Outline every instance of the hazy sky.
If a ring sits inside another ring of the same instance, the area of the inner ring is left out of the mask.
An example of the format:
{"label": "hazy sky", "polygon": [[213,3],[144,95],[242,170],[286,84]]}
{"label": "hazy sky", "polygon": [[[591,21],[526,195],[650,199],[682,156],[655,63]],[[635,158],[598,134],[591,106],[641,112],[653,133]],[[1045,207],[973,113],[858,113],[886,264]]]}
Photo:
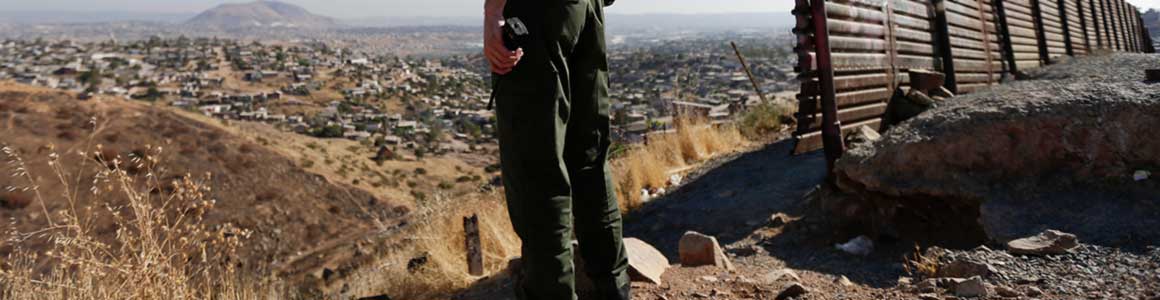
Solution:
{"label": "hazy sky", "polygon": [[[374,16],[470,16],[481,15],[483,0],[284,0],[282,1],[300,5],[315,13],[342,18]],[[143,12],[198,12],[222,3],[235,2],[249,2],[244,0],[0,0],[0,11],[120,11]],[[786,11],[792,9],[793,0],[619,0],[607,11],[614,13],[674,13],[751,12]]]}

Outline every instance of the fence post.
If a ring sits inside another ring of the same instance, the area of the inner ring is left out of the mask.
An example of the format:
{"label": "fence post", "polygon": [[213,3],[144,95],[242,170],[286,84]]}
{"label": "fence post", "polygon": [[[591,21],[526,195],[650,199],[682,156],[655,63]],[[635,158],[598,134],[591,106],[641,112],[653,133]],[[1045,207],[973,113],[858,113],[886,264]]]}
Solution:
{"label": "fence post", "polygon": [[1096,13],[1096,0],[1088,0],[1088,9],[1092,11],[1092,28],[1095,32],[1095,45],[1096,49],[1102,49],[1103,45],[1103,38],[1104,34],[1103,30],[1100,30],[1100,15]]}
{"label": "fence post", "polygon": [[797,133],[803,133],[809,131],[810,127],[814,123],[818,105],[818,89],[817,82],[814,78],[816,71],[813,67],[814,63],[813,56],[809,53],[814,45],[812,31],[811,14],[809,0],[797,0],[793,13],[796,19],[796,25],[792,32],[797,36],[797,43],[795,47],[798,57],[798,64],[795,71],[799,73],[798,78],[802,87],[796,97],[799,102],[799,109],[796,115],[798,122]]}
{"label": "fence post", "polygon": [[[1040,60],[1040,66],[1046,65],[1050,63],[1050,58],[1046,42],[1042,13],[1043,13],[1040,7],[1039,0],[1031,0],[1031,12],[1034,23]],[[1052,0],[1043,0],[1047,2]]]}
{"label": "fence post", "polygon": [[1006,13],[1004,2],[1006,0],[994,0],[992,4],[997,15],[996,19],[1002,54],[1006,63],[1009,74],[1016,74],[1018,71],[1011,39],[1008,28]]}
{"label": "fence post", "polygon": [[1070,28],[1068,14],[1067,15],[1065,0],[1057,0],[1057,8],[1058,12],[1064,39],[1065,51],[1066,55],[1075,57],[1074,51],[1071,40]]}
{"label": "fence post", "polygon": [[465,235],[465,241],[468,269],[468,273],[473,276],[482,276],[484,272],[481,237],[480,234],[478,221],[479,221],[478,215],[473,215],[470,217],[464,217],[463,220]]}
{"label": "fence post", "polygon": [[957,89],[957,81],[955,76],[956,70],[950,42],[949,29],[947,21],[945,4],[945,0],[933,0],[934,13],[934,17],[933,21],[934,31],[937,35],[933,40],[935,48],[941,58],[942,66],[941,72],[945,74],[943,86],[955,93],[960,93]]}
{"label": "fence post", "polygon": [[834,83],[834,72],[831,57],[831,49],[829,43],[829,33],[827,23],[827,12],[824,0],[811,0],[811,6],[818,77],[819,77],[819,88],[822,110],[822,136],[825,154],[827,161],[827,172],[829,180],[833,180],[833,170],[836,160],[841,157],[845,149],[843,142],[840,122],[837,115],[836,94]]}
{"label": "fence post", "polygon": [[1085,16],[1085,8],[1083,0],[1076,0],[1077,11],[1077,15],[1079,18],[1079,22],[1083,36],[1083,42],[1085,51],[1085,55],[1091,55],[1091,47],[1090,40],[1091,38],[1088,33],[1087,19]]}

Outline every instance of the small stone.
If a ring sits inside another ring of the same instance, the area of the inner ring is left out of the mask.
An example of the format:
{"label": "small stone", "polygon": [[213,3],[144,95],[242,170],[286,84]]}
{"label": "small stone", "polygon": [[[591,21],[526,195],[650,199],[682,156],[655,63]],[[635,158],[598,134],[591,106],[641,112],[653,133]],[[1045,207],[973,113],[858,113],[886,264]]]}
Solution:
{"label": "small stone", "polygon": [[643,241],[635,238],[624,238],[624,245],[628,254],[630,279],[634,281],[648,282],[654,284],[661,284],[661,278],[670,265],[666,257],[658,250],[654,247]]}
{"label": "small stone", "polygon": [[717,238],[692,231],[685,233],[679,241],[678,250],[682,266],[699,266],[710,265],[723,268],[730,271],[734,267],[718,243]]}
{"label": "small stone", "polygon": [[918,296],[920,300],[941,300],[941,299],[937,294],[931,293],[922,293],[924,294],[919,294]]}
{"label": "small stone", "polygon": [[900,286],[910,285],[912,282],[912,278],[908,277],[899,277],[897,281],[897,284]]}
{"label": "small stone", "polygon": [[958,281],[951,287],[951,291],[955,296],[962,297],[986,297],[988,293],[987,288],[985,284],[980,276],[975,276],[968,279]]}
{"label": "small stone", "polygon": [[1030,255],[1055,255],[1068,253],[1072,249],[1078,246],[1078,241],[1075,235],[1054,230],[1048,230],[1035,236],[1018,239],[1008,242],[1007,246],[1009,252],[1017,254]]}
{"label": "small stone", "polygon": [[939,267],[935,277],[969,278],[975,276],[981,276],[986,277],[998,272],[991,265],[973,261],[960,259],[951,262],[943,266]]}
{"label": "small stone", "polygon": [[788,220],[788,217],[784,214],[779,212],[775,214],[771,215],[770,219],[769,226],[774,227],[778,227],[786,224]]}
{"label": "small stone", "polygon": [[719,281],[719,278],[715,276],[703,276],[699,278],[699,280],[704,282],[715,283]]}
{"label": "small stone", "polygon": [[853,284],[845,275],[838,277],[835,281],[838,285],[843,286],[852,286]]}
{"label": "small stone", "polygon": [[938,280],[934,279],[926,279],[916,284],[914,287],[918,292],[923,293],[932,293],[938,291],[939,283],[938,285]]}
{"label": "small stone", "polygon": [[782,300],[791,298],[795,298],[804,294],[808,293],[808,289],[806,289],[802,284],[794,282],[796,283],[791,283],[784,286],[775,299],[778,300]]}
{"label": "small stone", "polygon": [[1037,287],[1033,286],[1030,286],[1026,288],[1026,290],[1025,294],[1028,296],[1033,297],[1037,297],[1042,295],[1043,294],[1042,290]]}
{"label": "small stone", "polygon": [[693,295],[694,297],[699,298],[708,298],[711,297],[707,294],[700,292],[695,292]]}
{"label": "small stone", "polygon": [[995,292],[999,295],[1003,297],[1018,297],[1022,295],[1020,292],[1009,287],[1005,286],[997,286],[999,287],[995,287]]}
{"label": "small stone", "polygon": [[1137,170],[1136,172],[1135,170],[1133,177],[1135,181],[1143,181],[1149,179],[1150,175],[1152,174],[1148,171],[1142,170]]}
{"label": "small stone", "polygon": [[778,270],[772,271],[762,276],[762,282],[766,284],[774,284],[781,281],[800,282],[801,280],[799,276],[791,269],[780,269]]}

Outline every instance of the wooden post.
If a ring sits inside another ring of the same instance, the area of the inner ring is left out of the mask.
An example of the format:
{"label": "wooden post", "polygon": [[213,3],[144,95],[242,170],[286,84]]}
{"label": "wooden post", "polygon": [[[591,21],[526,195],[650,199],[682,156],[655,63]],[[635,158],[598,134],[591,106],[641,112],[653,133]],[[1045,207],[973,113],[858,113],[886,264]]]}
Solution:
{"label": "wooden post", "polygon": [[482,276],[484,272],[482,249],[481,239],[478,222],[478,216],[473,214],[471,217],[464,217],[463,221],[465,234],[465,244],[467,256],[468,273],[473,276]]}
{"label": "wooden post", "polygon": [[1014,56],[1014,52],[1008,28],[1005,5],[1003,0],[994,0],[992,4],[997,15],[996,19],[1002,54],[1006,63],[1009,74],[1014,74],[1018,72],[1018,68]]}
{"label": "wooden post", "polygon": [[[1040,60],[1040,67],[1051,63],[1045,35],[1045,31],[1043,21],[1043,12],[1040,6],[1039,0],[1031,0],[1031,12],[1036,33],[1039,56]],[[1050,0],[1042,0],[1045,1],[1052,1]]]}
{"label": "wooden post", "polygon": [[[955,62],[950,41],[949,26],[946,15],[945,2],[942,0],[934,0],[934,16],[933,21],[934,31],[937,35],[933,38],[936,50],[939,54],[942,64],[942,72],[946,76],[939,78],[945,80],[939,84],[946,87],[954,93],[958,93],[957,86]],[[914,78],[911,78],[911,85],[914,86]],[[979,21],[985,23],[984,19]],[[923,90],[924,93],[930,90]],[[912,70],[910,74],[915,74]]]}
{"label": "wooden post", "polygon": [[740,52],[735,42],[731,41],[730,40],[730,44],[733,49],[743,68],[746,73],[748,78],[763,104],[768,102],[764,94],[751,71],[744,58]]}

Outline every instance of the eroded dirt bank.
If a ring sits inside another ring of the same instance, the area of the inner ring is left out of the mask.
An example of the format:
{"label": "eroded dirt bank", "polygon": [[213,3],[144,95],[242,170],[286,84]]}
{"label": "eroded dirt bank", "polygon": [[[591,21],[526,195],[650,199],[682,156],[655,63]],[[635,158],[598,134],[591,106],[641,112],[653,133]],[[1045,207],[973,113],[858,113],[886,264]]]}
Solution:
{"label": "eroded dirt bank", "polygon": [[836,208],[843,214],[862,217],[879,231],[964,248],[986,242],[1004,241],[1052,228],[1075,233],[1084,241],[1116,246],[1137,245],[1160,237],[1160,179],[1135,180],[1136,171],[1160,172],[1160,83],[1144,82],[1144,68],[1160,68],[1160,61],[1155,56],[1139,54],[1119,54],[1074,61],[1037,70],[1030,74],[1031,80],[1013,82],[984,92],[961,96],[884,133],[882,140],[853,147],[836,165],[839,190],[856,195]]}

